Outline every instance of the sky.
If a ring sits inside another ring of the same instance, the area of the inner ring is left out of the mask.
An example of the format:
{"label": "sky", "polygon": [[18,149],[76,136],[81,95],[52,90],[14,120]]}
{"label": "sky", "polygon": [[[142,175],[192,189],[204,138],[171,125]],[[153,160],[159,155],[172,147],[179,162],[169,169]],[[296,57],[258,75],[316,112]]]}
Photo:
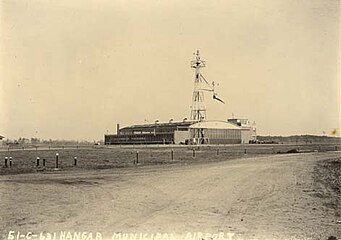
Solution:
{"label": "sky", "polygon": [[264,135],[329,134],[335,129],[340,133],[341,118],[340,109],[340,0],[238,0],[214,1],[190,0],[158,1],[152,0],[0,0],[0,135],[13,139],[21,137],[49,139],[100,140],[105,133],[115,133],[117,122],[122,126],[158,121],[167,122],[172,118],[177,121],[189,116],[193,89],[194,73],[190,66],[194,51],[200,50],[202,59],[206,60],[206,67],[201,72],[209,82],[214,81],[220,85],[215,89],[226,105],[213,100],[211,95],[205,96],[208,120],[225,120],[232,116],[246,118],[256,122],[258,134]]}

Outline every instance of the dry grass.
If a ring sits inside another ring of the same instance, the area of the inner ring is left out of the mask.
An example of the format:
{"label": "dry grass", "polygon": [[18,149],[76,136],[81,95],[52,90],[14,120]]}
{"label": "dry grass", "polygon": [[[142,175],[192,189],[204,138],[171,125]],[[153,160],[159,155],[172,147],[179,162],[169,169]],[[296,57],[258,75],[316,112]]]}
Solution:
{"label": "dry grass", "polygon": [[[86,169],[95,169],[118,168],[135,167],[134,163],[137,159],[137,151],[138,155],[139,165],[177,164],[190,164],[206,162],[215,162],[244,157],[249,157],[257,155],[285,153],[293,149],[297,152],[316,151],[326,151],[335,150],[336,145],[320,145],[313,144],[309,145],[245,145],[209,146],[194,147],[188,146],[139,146],[105,147],[73,149],[20,150],[0,151],[0,174],[13,174],[34,172],[41,171],[53,171],[56,165],[56,153],[59,153],[59,170]],[[12,166],[5,167],[5,157],[12,157]],[[73,165],[75,155],[77,158],[77,166]],[[37,162],[36,157],[40,158],[39,167],[36,166]],[[43,165],[43,159],[47,160],[44,168]],[[195,157],[193,157],[193,149],[195,149]],[[171,157],[171,151],[173,151],[173,160]]]}

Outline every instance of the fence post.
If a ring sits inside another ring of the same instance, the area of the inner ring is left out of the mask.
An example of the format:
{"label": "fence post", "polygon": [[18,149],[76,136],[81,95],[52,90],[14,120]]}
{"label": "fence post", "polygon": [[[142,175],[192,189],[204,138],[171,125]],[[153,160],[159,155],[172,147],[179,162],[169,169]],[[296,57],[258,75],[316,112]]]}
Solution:
{"label": "fence post", "polygon": [[139,164],[139,151],[136,151],[136,164]]}
{"label": "fence post", "polygon": [[193,148],[193,150],[192,155],[194,159],[195,157],[195,148]]}
{"label": "fence post", "polygon": [[247,152],[246,147],[244,150],[244,154],[248,153]]}
{"label": "fence post", "polygon": [[9,157],[9,167],[12,167],[12,157]]}
{"label": "fence post", "polygon": [[5,166],[7,169],[8,165],[8,157],[5,157]]}
{"label": "fence post", "polygon": [[45,167],[45,161],[46,161],[44,157],[43,159],[43,167]]}
{"label": "fence post", "polygon": [[78,165],[77,164],[77,157],[75,155],[74,160],[74,166]]}
{"label": "fence post", "polygon": [[57,169],[59,164],[58,163],[59,157],[59,153],[56,153],[56,167]]}
{"label": "fence post", "polygon": [[174,153],[172,148],[171,150],[171,160],[175,159],[174,158]]}
{"label": "fence post", "polygon": [[36,159],[36,166],[38,167],[39,166],[39,162],[40,158],[38,156]]}

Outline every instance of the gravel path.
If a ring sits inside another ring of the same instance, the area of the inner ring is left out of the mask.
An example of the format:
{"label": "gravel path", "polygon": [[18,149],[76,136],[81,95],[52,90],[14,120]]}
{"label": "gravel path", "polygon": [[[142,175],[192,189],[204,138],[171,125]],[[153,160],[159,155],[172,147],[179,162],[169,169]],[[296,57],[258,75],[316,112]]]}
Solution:
{"label": "gravel path", "polygon": [[189,165],[141,166],[135,168],[92,170],[81,170],[53,173],[40,173],[0,176],[0,222],[2,238],[6,239],[10,231],[25,233],[29,231],[39,234],[43,231],[51,233],[56,232],[58,240],[60,236],[60,231],[81,232],[100,232],[103,239],[111,239],[115,232],[117,237],[126,233],[168,233],[178,238],[186,236],[189,231],[194,240],[201,231],[203,240],[213,238],[219,233],[234,233],[233,239],[327,239],[332,236],[341,237],[341,226],[339,208],[325,202],[340,203],[334,188],[320,182],[329,172],[320,168],[321,163],[340,158],[340,152],[316,153],[273,155],[243,159],[229,160],[224,162]]}

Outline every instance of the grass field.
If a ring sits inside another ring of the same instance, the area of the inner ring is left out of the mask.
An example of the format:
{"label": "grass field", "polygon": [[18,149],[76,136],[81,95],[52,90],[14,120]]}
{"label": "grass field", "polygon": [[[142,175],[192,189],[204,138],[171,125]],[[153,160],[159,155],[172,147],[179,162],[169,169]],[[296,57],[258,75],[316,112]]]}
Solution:
{"label": "grass field", "polygon": [[[271,145],[240,145],[190,146],[161,145],[159,146],[142,145],[128,146],[101,146],[80,148],[76,147],[65,147],[55,148],[41,147],[37,149],[3,149],[0,153],[0,174],[9,174],[24,173],[42,171],[51,171],[55,169],[56,165],[56,153],[59,153],[58,166],[59,170],[86,169],[100,169],[111,168],[134,167],[138,157],[138,165],[178,164],[196,163],[222,161],[224,160],[268,154],[280,154],[289,152],[330,151],[340,150],[341,146],[334,144],[275,144]],[[11,167],[8,159],[6,168],[5,163],[5,158],[13,158]],[[74,166],[74,157],[77,157],[77,166]],[[46,166],[43,168],[43,159],[45,159]],[[37,167],[37,157],[41,158]]]}
{"label": "grass field", "polygon": [[[213,234],[233,234],[233,239],[317,239],[321,240],[338,239],[341,235],[340,202],[340,177],[341,164],[340,151],[323,151],[327,146],[319,152],[296,154],[264,154],[264,146],[249,147],[246,156],[238,146],[221,147],[218,157],[215,148],[206,147],[197,151],[194,159],[190,148],[174,148],[174,164],[170,164],[170,148],[138,148],[142,164],[138,167],[131,167],[137,149],[65,149],[59,152],[62,165],[61,171],[52,171],[55,151],[13,151],[17,160],[11,169],[2,168],[3,173],[18,172],[19,167],[33,172],[29,174],[0,174],[0,239],[14,239],[8,237],[12,231],[12,236],[29,233],[39,236],[31,239],[44,239],[48,234],[56,236],[55,240],[68,239],[79,240],[88,238],[61,237],[67,232],[73,235],[80,233],[100,233],[103,240],[130,239],[146,239],[119,237],[119,234],[139,233],[148,234],[161,233],[174,234],[174,239],[186,239],[187,233],[203,233],[202,237],[193,237],[192,240],[209,240]],[[49,159],[47,174],[38,172],[34,166],[36,153]],[[72,167],[72,158],[75,153],[79,155],[80,162],[78,167]],[[293,146],[280,147],[283,151]],[[128,166],[123,168],[117,166]]]}

